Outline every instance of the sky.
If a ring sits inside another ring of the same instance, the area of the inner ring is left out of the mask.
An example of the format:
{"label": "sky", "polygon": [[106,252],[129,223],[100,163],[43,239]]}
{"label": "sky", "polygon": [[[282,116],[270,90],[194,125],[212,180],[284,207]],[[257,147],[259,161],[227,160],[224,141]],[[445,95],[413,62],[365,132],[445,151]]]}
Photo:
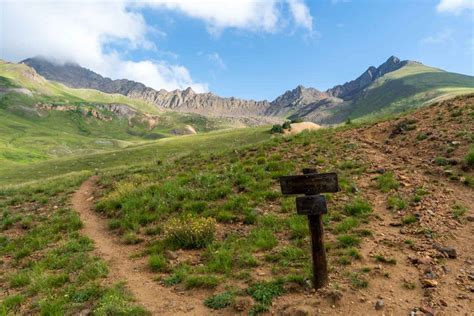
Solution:
{"label": "sky", "polygon": [[0,0],[0,58],[14,63],[33,56],[43,56],[58,63],[73,62],[113,79],[129,79],[141,82],[155,89],[184,89],[190,86],[197,92],[212,92],[221,96],[261,100],[271,100],[300,84],[322,90],[354,79],[372,65],[378,66],[393,54],[401,59],[414,60],[449,71],[474,75],[474,0],[200,0]]}

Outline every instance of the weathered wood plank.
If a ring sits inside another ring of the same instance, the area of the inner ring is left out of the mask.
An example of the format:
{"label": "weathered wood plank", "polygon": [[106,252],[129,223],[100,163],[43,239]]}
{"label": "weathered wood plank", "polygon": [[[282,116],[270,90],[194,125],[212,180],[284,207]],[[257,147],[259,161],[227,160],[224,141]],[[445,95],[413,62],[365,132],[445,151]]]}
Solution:
{"label": "weathered wood plank", "polygon": [[338,192],[339,188],[337,174],[335,173],[313,173],[309,174],[290,176],[286,176],[280,177],[280,181],[281,189],[283,194],[314,194],[334,192]]}
{"label": "weathered wood plank", "polygon": [[309,196],[305,196],[297,197],[296,199],[297,213],[300,215],[306,215],[327,214],[327,206],[325,196],[321,195],[311,195]]}

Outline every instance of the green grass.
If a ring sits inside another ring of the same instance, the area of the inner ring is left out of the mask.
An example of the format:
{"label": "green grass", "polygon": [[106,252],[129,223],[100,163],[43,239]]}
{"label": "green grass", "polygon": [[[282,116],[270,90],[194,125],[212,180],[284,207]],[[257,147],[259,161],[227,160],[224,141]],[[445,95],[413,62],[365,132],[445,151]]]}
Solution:
{"label": "green grass", "polygon": [[[19,314],[22,305],[22,313],[26,310],[35,311],[39,314],[46,315],[73,314],[79,309],[89,308],[97,315],[125,314],[146,315],[144,310],[134,305],[129,294],[122,287],[101,285],[103,278],[108,275],[108,268],[104,261],[94,255],[92,241],[80,234],[82,224],[76,212],[70,209],[68,205],[69,196],[91,173],[83,172],[67,178],[43,182],[39,185],[25,186],[0,190],[0,207],[3,211],[3,231],[21,228],[21,232],[7,238],[0,238],[0,258],[7,269],[0,283],[5,288],[14,289],[15,294],[3,298],[0,307],[0,314]],[[10,221],[11,225],[5,225],[6,218],[11,218],[11,214],[15,214],[16,221]]]}
{"label": "green grass", "polygon": [[370,85],[362,97],[358,98],[351,104],[347,116],[365,120],[371,120],[378,118],[412,109],[426,104],[434,102],[441,98],[445,98],[474,92],[474,84],[471,76],[464,75],[446,72],[419,64],[411,64],[393,72],[391,72],[380,78]]}
{"label": "green grass", "polygon": [[235,293],[231,291],[225,291],[227,292],[220,293],[207,298],[204,302],[204,305],[212,309],[219,310],[217,309],[222,309],[226,307],[231,305],[234,301]]}
{"label": "green grass", "polygon": [[109,169],[120,168],[126,168],[130,170],[135,165],[137,169],[144,165],[157,166],[156,162],[166,160],[170,161],[177,160],[190,154],[204,150],[208,151],[219,152],[229,149],[237,149],[248,144],[256,144],[269,138],[270,134],[263,127],[253,129],[241,129],[213,132],[191,136],[168,138],[148,143],[131,146],[123,149],[101,153],[86,154],[49,160],[45,162],[38,162],[25,165],[6,165],[0,166],[0,185],[17,184],[42,179],[65,176],[72,173],[87,170],[93,171],[98,170],[103,172]]}
{"label": "green grass", "polygon": [[377,186],[382,192],[386,193],[396,189],[400,186],[400,184],[396,179],[395,174],[392,172],[386,172],[386,173],[377,177]]}
{"label": "green grass", "polygon": [[278,281],[270,281],[268,282],[262,282],[256,283],[250,286],[247,290],[248,294],[257,302],[265,306],[269,306],[272,302],[274,298],[279,296],[284,293],[283,284]]}

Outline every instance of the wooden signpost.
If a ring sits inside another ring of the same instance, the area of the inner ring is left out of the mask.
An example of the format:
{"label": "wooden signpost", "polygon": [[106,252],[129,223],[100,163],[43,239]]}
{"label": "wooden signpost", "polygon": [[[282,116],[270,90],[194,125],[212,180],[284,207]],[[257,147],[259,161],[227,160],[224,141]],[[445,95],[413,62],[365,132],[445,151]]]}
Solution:
{"label": "wooden signpost", "polygon": [[327,207],[325,197],[319,193],[339,192],[337,173],[319,173],[314,169],[303,169],[303,175],[289,176],[280,177],[280,181],[281,189],[283,194],[306,194],[296,198],[297,213],[300,215],[307,215],[311,237],[313,268],[313,285],[316,290],[323,287],[328,283],[327,263],[324,245],[324,234],[322,220],[322,215],[327,213]]}

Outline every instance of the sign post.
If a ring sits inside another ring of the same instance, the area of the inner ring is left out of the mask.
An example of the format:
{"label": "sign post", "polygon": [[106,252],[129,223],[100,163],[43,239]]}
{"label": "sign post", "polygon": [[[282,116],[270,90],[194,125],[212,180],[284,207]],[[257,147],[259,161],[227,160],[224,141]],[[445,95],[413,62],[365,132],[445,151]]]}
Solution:
{"label": "sign post", "polygon": [[303,175],[289,176],[280,177],[280,181],[281,189],[283,194],[306,194],[296,198],[297,214],[302,215],[307,215],[311,237],[311,241],[313,265],[313,285],[315,289],[323,288],[328,282],[327,263],[324,245],[324,235],[322,219],[322,215],[327,213],[326,198],[319,193],[339,192],[337,173],[319,173],[314,169],[303,169]]}

